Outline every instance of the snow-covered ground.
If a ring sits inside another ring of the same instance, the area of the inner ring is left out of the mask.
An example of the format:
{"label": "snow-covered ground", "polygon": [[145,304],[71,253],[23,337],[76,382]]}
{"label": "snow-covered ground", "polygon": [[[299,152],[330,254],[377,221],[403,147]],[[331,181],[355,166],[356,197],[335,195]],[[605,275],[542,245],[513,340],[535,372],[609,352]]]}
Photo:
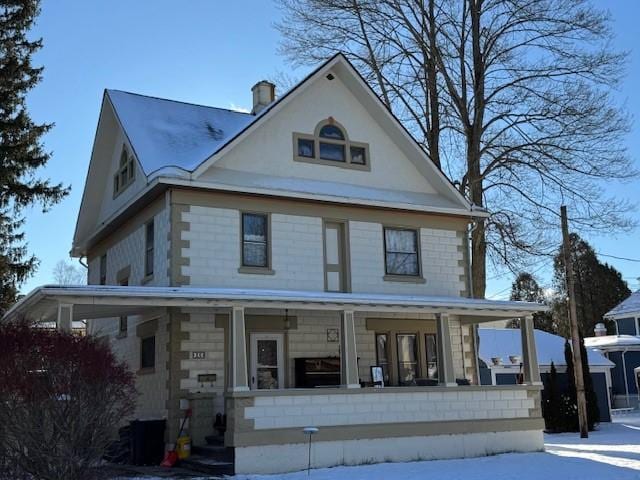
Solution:
{"label": "snow-covered ground", "polygon": [[[482,458],[404,463],[393,463],[352,467],[341,467],[313,470],[310,476],[312,480],[456,480],[516,480],[584,480],[588,479],[603,480],[615,480],[640,479],[640,414],[618,416],[613,424],[603,424],[598,431],[590,433],[589,439],[581,440],[578,434],[545,435],[546,453],[506,454]],[[308,478],[306,471],[283,475],[261,476],[236,476],[235,480],[304,480]]]}

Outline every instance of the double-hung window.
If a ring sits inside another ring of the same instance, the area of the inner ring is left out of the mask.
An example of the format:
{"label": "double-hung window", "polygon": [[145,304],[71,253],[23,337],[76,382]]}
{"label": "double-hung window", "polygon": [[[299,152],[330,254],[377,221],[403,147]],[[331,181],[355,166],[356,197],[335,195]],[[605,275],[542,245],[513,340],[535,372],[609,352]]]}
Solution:
{"label": "double-hung window", "polygon": [[141,339],[140,350],[140,368],[144,370],[145,369],[153,369],[155,366],[155,336],[152,336]]}
{"label": "double-hung window", "polygon": [[249,213],[242,213],[242,266],[246,267],[269,268],[269,264],[270,260],[269,256],[268,233],[269,223],[267,214]]}
{"label": "double-hung window", "polygon": [[418,242],[418,230],[395,228],[384,228],[385,266],[385,273],[388,275],[393,275],[412,276],[416,277],[420,276],[420,272]]}
{"label": "double-hung window", "polygon": [[148,277],[153,275],[154,269],[154,246],[155,240],[154,223],[153,219],[146,224],[145,231],[145,276]]}
{"label": "double-hung window", "polygon": [[126,148],[123,147],[121,154],[117,172],[114,174],[113,189],[114,197],[129,186],[135,180],[135,172],[133,156],[128,154]]}

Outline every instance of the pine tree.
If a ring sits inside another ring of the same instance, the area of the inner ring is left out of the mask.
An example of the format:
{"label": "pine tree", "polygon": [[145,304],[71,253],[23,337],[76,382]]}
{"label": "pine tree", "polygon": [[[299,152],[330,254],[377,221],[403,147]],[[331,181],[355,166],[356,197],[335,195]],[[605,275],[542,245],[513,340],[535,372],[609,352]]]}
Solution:
{"label": "pine tree", "polygon": [[[610,333],[615,333],[615,328],[611,320],[603,320],[604,314],[631,294],[630,290],[619,272],[611,266],[600,262],[594,249],[576,234],[572,233],[570,237],[570,249],[575,277],[575,295],[578,325],[581,335],[588,336],[592,334],[596,324],[604,321]],[[570,335],[569,330],[566,284],[563,251],[561,246],[554,259],[554,284],[557,294],[552,306],[553,310],[554,324],[558,326],[559,333],[566,337]]]}
{"label": "pine tree", "polygon": [[562,400],[558,379],[557,370],[553,361],[550,367],[550,371],[544,382],[544,389],[542,393],[542,412],[545,423],[545,428],[547,432],[553,433],[562,432],[564,426]]}
{"label": "pine tree", "polygon": [[0,0],[0,314],[15,301],[19,286],[37,268],[37,259],[27,251],[22,227],[24,222],[22,212],[27,206],[40,205],[44,211],[68,194],[69,189],[59,184],[52,184],[50,180],[37,177],[37,170],[45,165],[51,155],[43,149],[42,136],[52,128],[52,124],[37,124],[32,121],[26,107],[26,95],[41,80],[43,68],[32,66],[31,55],[42,47],[42,39],[30,40],[26,36],[40,11],[40,0]]}
{"label": "pine tree", "polygon": [[[531,302],[538,303],[547,304],[548,302],[543,290],[533,276],[527,272],[520,272],[512,284],[510,298],[510,300]],[[556,333],[557,329],[554,323],[551,312],[535,312],[533,315],[534,328],[540,330],[546,331],[550,333]],[[518,319],[514,319],[509,324],[509,328],[519,328],[520,323]]]}
{"label": "pine tree", "polygon": [[598,400],[594,389],[593,382],[590,372],[587,353],[584,343],[584,339],[581,338],[580,345],[583,374],[587,406],[588,430],[594,430],[595,426],[600,420],[600,414],[598,404]]}

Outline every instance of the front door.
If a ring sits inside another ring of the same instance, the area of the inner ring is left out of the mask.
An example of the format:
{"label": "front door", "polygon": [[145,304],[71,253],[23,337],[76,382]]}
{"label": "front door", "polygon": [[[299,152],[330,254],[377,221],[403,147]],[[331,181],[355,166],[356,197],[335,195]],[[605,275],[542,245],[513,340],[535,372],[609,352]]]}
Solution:
{"label": "front door", "polygon": [[275,389],[284,388],[284,357],[283,346],[284,338],[283,334],[273,333],[251,333],[251,389]]}
{"label": "front door", "polygon": [[325,270],[325,290],[331,292],[347,292],[346,288],[345,243],[345,228],[344,224],[335,222],[325,222],[324,227],[324,248]]}

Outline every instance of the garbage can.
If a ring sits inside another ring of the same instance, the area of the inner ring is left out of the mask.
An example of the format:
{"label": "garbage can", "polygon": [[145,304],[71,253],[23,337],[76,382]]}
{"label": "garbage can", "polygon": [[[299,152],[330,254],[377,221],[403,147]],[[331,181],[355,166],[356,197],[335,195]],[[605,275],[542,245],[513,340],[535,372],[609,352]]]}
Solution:
{"label": "garbage can", "polygon": [[136,465],[159,465],[163,459],[165,446],[164,441],[164,437],[166,424],[166,420],[133,420],[131,424],[131,464]]}

